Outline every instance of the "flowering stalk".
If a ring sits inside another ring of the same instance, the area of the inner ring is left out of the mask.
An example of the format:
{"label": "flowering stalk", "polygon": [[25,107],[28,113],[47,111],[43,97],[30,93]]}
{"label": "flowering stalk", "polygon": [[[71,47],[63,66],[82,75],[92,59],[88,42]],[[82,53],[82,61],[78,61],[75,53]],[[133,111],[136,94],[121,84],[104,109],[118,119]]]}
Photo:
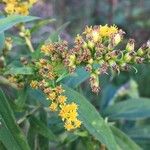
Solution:
{"label": "flowering stalk", "polygon": [[93,92],[98,93],[100,89],[99,82],[99,75],[104,74],[108,74],[109,70],[115,72],[120,73],[120,71],[126,71],[132,68],[134,68],[133,65],[136,64],[144,63],[149,61],[150,45],[150,44],[147,43],[142,45],[136,52],[135,47],[135,42],[133,39],[129,39],[129,40],[124,50],[120,50],[119,48],[119,44],[123,41],[123,37],[125,33],[125,32],[114,25],[112,26],[104,25],[106,26],[102,26],[86,27],[84,32],[76,37],[75,40],[73,48],[67,53],[67,56],[64,61],[66,65],[70,72],[74,72],[77,67],[79,66],[83,66],[90,74],[90,84]]}
{"label": "flowering stalk", "polygon": [[[77,67],[83,66],[90,74],[90,78],[89,82],[93,92],[98,93],[100,89],[99,80],[99,76],[103,74],[107,74],[111,71],[119,73],[123,70],[124,71],[128,71],[131,67],[132,69],[134,64],[144,63],[150,61],[150,46],[149,42],[143,45],[137,50],[135,50],[135,41],[130,38],[125,48],[122,50],[119,49],[119,44],[123,41],[123,37],[125,32],[114,25],[112,26],[105,25],[103,26],[94,26],[86,27],[84,31],[81,35],[78,34],[75,39],[73,47],[70,49],[66,41],[61,41],[53,43],[45,43],[41,48],[41,54],[39,59],[35,60],[30,63],[27,62],[25,65],[28,65],[34,69],[34,75],[30,79],[30,86],[35,89],[41,89],[45,94],[47,99],[50,103],[49,108],[52,112],[58,112],[58,114],[61,118],[64,123],[64,127],[69,131],[81,127],[81,122],[78,118],[78,105],[75,103],[69,103],[66,96],[64,94],[64,90],[58,82],[64,72],[71,73],[75,71]],[[27,15],[29,12],[29,8],[37,1],[35,0],[22,1],[16,0],[2,0],[6,5],[5,10],[8,15],[12,14],[16,14]],[[20,36],[24,38],[31,52],[35,52],[31,42],[31,38],[30,31],[23,26],[25,25],[20,25]],[[11,83],[15,83],[19,87],[24,87],[24,79],[23,75],[13,76],[9,74],[8,79]]]}
{"label": "flowering stalk", "polygon": [[43,57],[33,63],[35,63],[34,67],[36,68],[35,75],[36,79],[31,81],[31,87],[37,89],[37,88],[42,90],[45,94],[50,103],[49,109],[53,112],[58,112],[59,115],[64,123],[64,126],[68,131],[73,130],[80,127],[81,123],[81,122],[78,118],[78,108],[77,104],[73,103],[68,103],[67,101],[67,97],[63,94],[64,90],[61,85],[56,82],[62,74],[62,71],[60,73],[60,69],[63,70],[65,69],[62,65],[62,60],[66,57],[68,48],[67,42],[61,41],[63,42],[44,44],[41,48],[41,56]]}

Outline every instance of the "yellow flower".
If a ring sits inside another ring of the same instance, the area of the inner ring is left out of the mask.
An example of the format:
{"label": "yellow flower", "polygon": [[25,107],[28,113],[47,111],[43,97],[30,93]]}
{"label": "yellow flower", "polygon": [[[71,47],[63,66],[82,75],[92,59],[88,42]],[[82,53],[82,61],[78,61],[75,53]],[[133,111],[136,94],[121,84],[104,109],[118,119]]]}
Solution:
{"label": "yellow flower", "polygon": [[73,130],[74,128],[73,124],[71,123],[66,122],[64,126],[67,131]]}
{"label": "yellow flower", "polygon": [[92,33],[92,38],[94,42],[99,42],[97,41],[101,40],[101,38],[99,32],[97,30],[93,30]]}
{"label": "yellow flower", "polygon": [[80,127],[81,125],[81,121],[77,119],[72,122],[70,121],[66,121],[64,125],[65,129],[69,131]]}
{"label": "yellow flower", "polygon": [[27,15],[29,14],[29,9],[27,4],[25,3],[23,4],[21,4],[17,7],[15,7],[15,12],[16,14]]}
{"label": "yellow flower", "polygon": [[86,26],[85,28],[85,32],[84,30],[83,34],[91,34],[92,30],[93,30],[91,25],[90,27]]}
{"label": "yellow flower", "polygon": [[100,26],[100,32],[99,30],[101,37],[108,37],[113,34],[118,32],[118,28],[114,25],[109,27],[107,24],[103,26]]}
{"label": "yellow flower", "polygon": [[32,80],[30,84],[31,87],[37,89],[38,87],[38,81]]}
{"label": "yellow flower", "polygon": [[45,55],[49,55],[52,54],[52,53],[55,49],[54,45],[50,43],[48,44],[42,45],[41,50]]}
{"label": "yellow flower", "polygon": [[32,5],[37,1],[35,0],[28,0],[24,1],[16,0],[4,0],[2,1],[6,4],[5,9],[5,10],[8,15],[17,14],[23,15],[27,15],[29,14],[29,10]]}
{"label": "yellow flower", "polygon": [[81,125],[81,121],[77,119],[74,121],[74,124],[75,128],[79,128]]}
{"label": "yellow flower", "polygon": [[52,92],[48,94],[48,99],[53,100],[57,99],[56,98],[56,93],[54,92]]}
{"label": "yellow flower", "polygon": [[73,103],[69,104],[66,104],[62,106],[60,111],[59,116],[63,119],[61,120],[65,120],[66,119],[67,120],[71,120],[72,122],[74,118],[75,119],[77,116],[77,108],[78,108],[77,104]]}
{"label": "yellow flower", "polygon": [[11,4],[7,4],[6,8],[5,6],[5,11],[9,14],[13,14],[15,11],[15,4],[9,3]]}
{"label": "yellow flower", "polygon": [[58,104],[56,103],[52,103],[49,107],[51,111],[54,111],[52,112],[57,111]]}
{"label": "yellow flower", "polygon": [[57,100],[60,104],[64,104],[66,102],[67,98],[68,97],[64,96],[60,95],[61,96],[58,96]]}
{"label": "yellow flower", "polygon": [[119,32],[118,31],[118,27],[115,25],[113,25],[109,27],[109,33],[112,34]]}

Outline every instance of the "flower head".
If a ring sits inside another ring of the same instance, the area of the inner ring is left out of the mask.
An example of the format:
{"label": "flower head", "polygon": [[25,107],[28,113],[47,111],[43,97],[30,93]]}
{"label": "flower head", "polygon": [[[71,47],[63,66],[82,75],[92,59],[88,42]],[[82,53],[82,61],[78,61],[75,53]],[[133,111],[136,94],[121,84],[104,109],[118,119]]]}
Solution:
{"label": "flower head", "polygon": [[100,30],[99,30],[101,38],[102,37],[109,37],[109,36],[118,32],[118,28],[114,25],[110,26],[110,28],[107,24],[103,26],[100,26]]}
{"label": "flower head", "polygon": [[24,15],[28,15],[29,13],[30,6],[31,8],[33,4],[36,3],[36,0],[28,0],[24,1],[16,0],[1,0],[6,4],[5,8],[5,12],[9,15],[16,14]]}

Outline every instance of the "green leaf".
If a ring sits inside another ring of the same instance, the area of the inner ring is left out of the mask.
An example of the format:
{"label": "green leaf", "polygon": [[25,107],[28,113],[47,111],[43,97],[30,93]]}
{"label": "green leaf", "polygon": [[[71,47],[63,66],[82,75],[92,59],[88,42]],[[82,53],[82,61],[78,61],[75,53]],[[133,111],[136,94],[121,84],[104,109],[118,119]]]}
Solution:
{"label": "green leaf", "polygon": [[4,47],[5,37],[3,32],[1,33],[0,34],[0,54],[1,54]]}
{"label": "green leaf", "polygon": [[77,87],[83,82],[89,78],[89,76],[88,72],[87,72],[82,68],[78,68],[75,73],[71,76],[65,78],[63,81],[64,84],[72,88],[76,88]]}
{"label": "green leaf", "polygon": [[33,73],[33,69],[30,67],[13,67],[11,68],[7,71],[5,72],[6,76],[7,74],[20,75],[32,75]]}
{"label": "green leaf", "polygon": [[43,19],[38,21],[30,30],[31,34],[32,33],[36,31],[40,31],[38,30],[40,29],[44,26],[57,20],[49,18],[48,18],[47,19]]}
{"label": "green leaf", "polygon": [[3,142],[2,144],[0,140],[0,150],[8,150],[4,147]]}
{"label": "green leaf", "polygon": [[[40,134],[38,135],[39,147],[41,150],[46,150],[50,149],[49,146],[49,139],[45,137]],[[45,111],[43,107],[40,109],[39,116],[39,118],[42,123],[47,126],[48,122],[47,116],[47,112]]]}
{"label": "green leaf", "polygon": [[35,132],[31,126],[30,126],[28,130],[27,136],[28,142],[30,146],[31,150],[34,150],[35,148],[35,143],[37,136],[36,132]]}
{"label": "green leaf", "polygon": [[30,150],[30,149],[27,142],[25,137],[16,123],[13,113],[12,109],[10,107],[9,103],[8,103],[6,98],[1,89],[0,91],[0,115],[1,121],[0,119],[1,124],[0,131],[0,139],[5,146],[8,150]]}
{"label": "green leaf", "polygon": [[122,150],[141,150],[141,148],[132,140],[125,134],[120,130],[113,126],[111,126],[111,129],[118,145],[120,147],[117,149]]}
{"label": "green leaf", "polygon": [[16,15],[12,15],[10,16],[9,16],[5,18],[0,19],[0,33],[1,33],[11,28],[15,25],[19,23],[27,22],[38,19],[40,18],[32,16],[26,16]]}
{"label": "green leaf", "polygon": [[28,90],[27,87],[24,87],[24,88],[18,91],[18,95],[19,93],[17,100],[16,98],[15,103],[20,109],[21,111],[22,109],[25,105],[25,103],[27,99],[28,94]]}
{"label": "green leaf", "polygon": [[59,38],[60,33],[68,26],[70,22],[66,22],[66,23],[59,27],[56,31],[52,32],[52,33],[48,38],[46,41],[49,42],[47,41],[53,42],[57,42]]}
{"label": "green leaf", "polygon": [[3,144],[8,150],[12,150],[10,149],[15,150],[16,149],[17,150],[21,149],[20,148],[17,143],[16,141],[10,132],[7,128],[7,126],[1,116],[0,114],[0,119],[1,117],[0,122],[1,122],[0,135],[0,142],[1,140]]}
{"label": "green leaf", "polygon": [[139,139],[139,140],[143,139],[147,139],[150,140],[150,126],[148,125],[141,125],[136,127],[135,127],[127,130],[127,134],[131,137],[135,139]]}
{"label": "green leaf", "polygon": [[33,116],[30,116],[30,123],[32,127],[36,132],[37,133],[41,134],[42,135],[52,141],[55,141],[56,137],[55,136],[52,132],[44,123]]}
{"label": "green leaf", "polygon": [[68,87],[64,86],[65,91],[65,95],[68,97],[68,101],[70,102],[74,102],[78,104],[79,108],[78,113],[79,111],[79,118],[82,122],[83,124],[86,128],[94,137],[95,138],[102,143],[106,145],[106,147],[110,150],[117,150],[117,146],[115,140],[111,131],[108,125],[103,119],[90,102],[81,95],[75,91],[71,89]]}
{"label": "green leaf", "polygon": [[150,117],[150,99],[144,98],[137,98],[135,99],[129,99],[125,101],[121,102],[119,102],[113,105],[106,108],[104,112],[104,114],[112,119],[122,119],[133,120],[137,119],[142,118]]}

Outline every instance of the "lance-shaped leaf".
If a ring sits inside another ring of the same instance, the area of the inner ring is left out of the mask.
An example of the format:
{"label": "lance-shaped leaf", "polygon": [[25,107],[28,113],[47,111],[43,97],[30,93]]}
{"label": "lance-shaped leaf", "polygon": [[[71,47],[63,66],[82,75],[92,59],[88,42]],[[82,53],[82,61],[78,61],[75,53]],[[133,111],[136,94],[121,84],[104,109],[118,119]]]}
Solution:
{"label": "lance-shaped leaf", "polygon": [[138,98],[134,99],[129,99],[125,101],[121,102],[119,102],[111,106],[107,107],[105,111],[104,112],[105,115],[113,119],[121,119],[134,120],[139,118],[143,118],[150,117],[150,99],[144,98]]}
{"label": "lance-shaped leaf", "polygon": [[16,15],[12,15],[10,16],[9,16],[5,18],[0,19],[0,33],[1,33],[11,28],[15,25],[19,23],[27,22],[38,19],[40,18],[32,16],[26,16]]}
{"label": "lance-shaped leaf", "polygon": [[111,126],[111,129],[118,145],[118,150],[142,150],[137,144],[124,133],[120,130],[113,126]]}
{"label": "lance-shaped leaf", "polygon": [[113,135],[108,125],[103,119],[90,102],[77,92],[65,86],[64,87],[65,91],[65,95],[67,95],[69,103],[70,102],[74,102],[78,104],[79,108],[78,110],[79,114],[79,118],[82,122],[82,123],[86,128],[93,136],[95,138],[101,142],[101,143],[105,144],[108,149],[111,150],[117,150],[117,146]]}
{"label": "lance-shaped leaf", "polygon": [[30,149],[27,142],[25,137],[16,123],[15,118],[13,114],[13,112],[2,90],[0,90],[0,124],[1,122],[0,131],[0,139],[5,146],[8,150],[30,150]]}

